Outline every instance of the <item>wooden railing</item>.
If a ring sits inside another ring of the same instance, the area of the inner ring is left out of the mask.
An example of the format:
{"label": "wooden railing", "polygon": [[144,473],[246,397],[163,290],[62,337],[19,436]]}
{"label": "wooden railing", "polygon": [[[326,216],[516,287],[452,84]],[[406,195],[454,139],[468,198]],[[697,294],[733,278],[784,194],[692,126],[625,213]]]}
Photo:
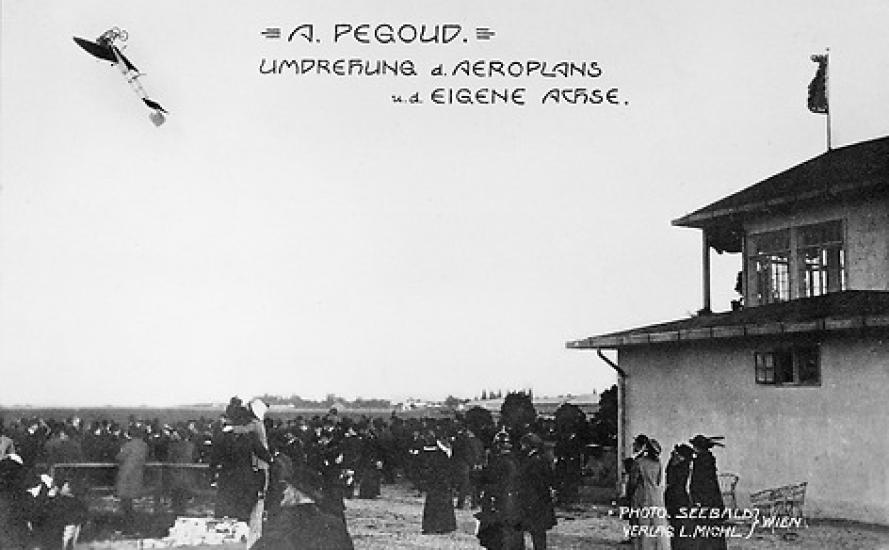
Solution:
{"label": "wooden railing", "polygon": [[[215,494],[215,489],[212,485],[211,472],[207,464],[193,463],[175,463],[149,462],[144,465],[143,485],[145,496],[165,497],[172,494],[172,489],[177,487],[187,489],[190,494],[198,496],[211,496]],[[115,463],[59,463],[51,467],[50,474],[56,480],[66,479],[71,482],[72,488],[85,494],[114,494],[118,465]]]}

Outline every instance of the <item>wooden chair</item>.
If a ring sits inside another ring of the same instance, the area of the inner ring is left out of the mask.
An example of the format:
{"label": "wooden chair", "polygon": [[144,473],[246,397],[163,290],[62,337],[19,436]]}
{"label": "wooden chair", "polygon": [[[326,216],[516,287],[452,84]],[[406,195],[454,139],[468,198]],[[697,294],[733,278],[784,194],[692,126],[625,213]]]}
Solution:
{"label": "wooden chair", "polygon": [[737,507],[736,487],[740,477],[736,474],[728,472],[718,474],[718,481],[724,504],[726,508],[735,509]]}

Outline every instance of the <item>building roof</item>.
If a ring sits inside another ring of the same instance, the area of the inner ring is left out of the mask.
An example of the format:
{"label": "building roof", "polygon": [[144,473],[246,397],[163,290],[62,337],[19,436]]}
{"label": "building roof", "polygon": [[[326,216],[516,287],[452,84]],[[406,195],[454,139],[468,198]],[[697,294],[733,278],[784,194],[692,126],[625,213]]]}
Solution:
{"label": "building roof", "polygon": [[568,342],[567,347],[573,349],[616,349],[635,346],[718,339],[861,329],[871,327],[889,329],[889,292],[879,291],[844,291],[811,298],[806,298],[738,310],[730,312],[698,315],[690,318],[646,326]]}
{"label": "building roof", "polygon": [[831,150],[675,220],[671,224],[678,226],[706,229],[712,246],[720,251],[740,252],[740,232],[743,219],[752,215],[782,211],[804,203],[821,202],[840,198],[868,197],[889,192],[889,136]]}

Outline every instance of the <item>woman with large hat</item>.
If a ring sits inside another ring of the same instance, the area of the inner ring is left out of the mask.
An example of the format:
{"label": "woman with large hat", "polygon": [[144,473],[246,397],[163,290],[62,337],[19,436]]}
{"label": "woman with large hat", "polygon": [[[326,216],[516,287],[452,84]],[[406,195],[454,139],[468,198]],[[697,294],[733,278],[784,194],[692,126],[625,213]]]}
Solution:
{"label": "woman with large hat", "polygon": [[691,500],[687,489],[690,473],[691,464],[694,454],[693,448],[685,444],[675,445],[665,469],[665,486],[664,499],[665,507],[673,533],[671,545],[672,550],[679,550],[689,548],[694,548],[693,541],[687,537],[693,531],[693,523],[686,517],[691,506]]}
{"label": "woman with large hat", "polygon": [[716,460],[710,449],[716,446],[725,446],[719,441],[725,439],[720,436],[709,437],[699,434],[688,441],[695,451],[689,485],[689,493],[692,506],[696,508],[696,514],[702,518],[697,523],[702,526],[708,528],[705,532],[709,535],[696,538],[696,548],[720,550],[727,547],[726,539],[722,536],[708,536],[714,531],[719,531],[711,528],[722,526],[723,522],[721,518],[710,519],[711,510],[717,510],[721,513],[724,509],[724,504],[718,482]]}
{"label": "woman with large hat", "polygon": [[662,450],[661,446],[656,440],[641,434],[634,439],[633,450],[636,454],[634,464],[631,469],[628,485],[631,512],[638,515],[638,530],[632,538],[634,549],[657,550],[670,550],[669,527],[664,506],[662,483],[662,470],[659,458]]}

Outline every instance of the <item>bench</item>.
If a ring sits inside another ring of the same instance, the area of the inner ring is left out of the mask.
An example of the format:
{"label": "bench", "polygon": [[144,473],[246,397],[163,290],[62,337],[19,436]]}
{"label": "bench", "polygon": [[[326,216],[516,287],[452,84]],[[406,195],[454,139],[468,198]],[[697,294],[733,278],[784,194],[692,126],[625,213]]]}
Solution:
{"label": "bench", "polygon": [[805,503],[805,496],[808,482],[794,484],[763,490],[750,494],[751,507],[760,511],[762,515],[769,516],[805,519],[803,513],[803,507]]}

